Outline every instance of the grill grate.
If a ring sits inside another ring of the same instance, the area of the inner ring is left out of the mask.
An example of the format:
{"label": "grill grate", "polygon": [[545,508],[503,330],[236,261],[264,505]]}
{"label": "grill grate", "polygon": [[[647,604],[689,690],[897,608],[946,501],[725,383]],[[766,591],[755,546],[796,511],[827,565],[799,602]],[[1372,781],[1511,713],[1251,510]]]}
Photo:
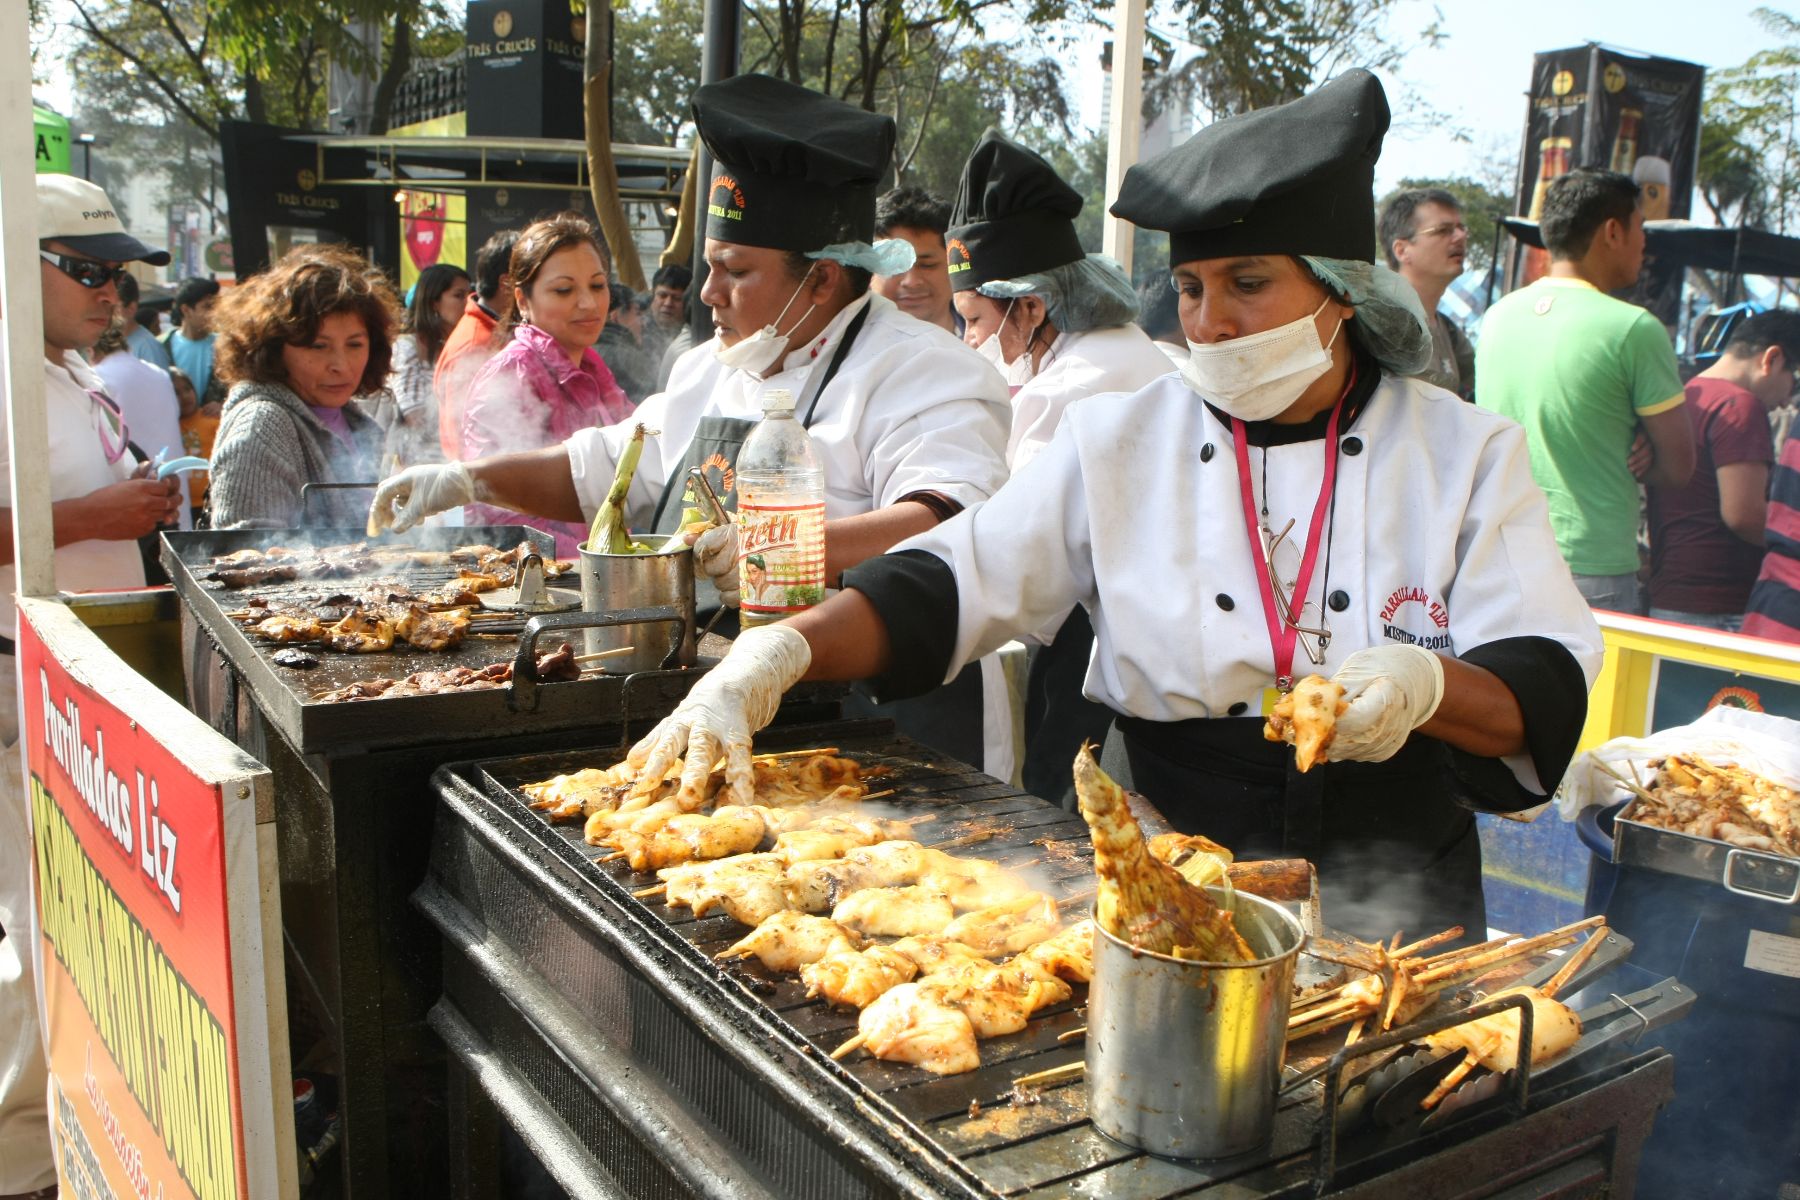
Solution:
{"label": "grill grate", "polygon": [[[1035,1104],[1007,1104],[1014,1077],[1081,1058],[1082,1046],[1057,1042],[1057,1035],[1081,1024],[1085,996],[1039,1015],[1018,1035],[981,1042],[982,1068],[950,1078],[861,1056],[834,1064],[827,1053],[855,1030],[855,1016],[806,999],[796,979],[768,974],[755,960],[724,969],[709,957],[743,932],[726,916],[703,918],[629,896],[645,881],[582,842],[579,826],[551,826],[522,802],[517,785],[594,763],[594,756],[555,755],[447,768],[438,774],[442,807],[432,877],[419,902],[441,929],[463,912],[587,1019],[585,1030],[630,1060],[646,1085],[694,1113],[726,1152],[779,1195],[814,1197],[901,1194],[966,1195],[1245,1196],[1312,1195],[1317,1099],[1304,1092],[1283,1102],[1270,1145],[1239,1159],[1204,1164],[1161,1161],[1106,1138],[1087,1121],[1085,1085],[1046,1089]],[[916,831],[920,841],[1010,863],[1036,862],[1061,895],[1091,886],[1091,849],[1080,819],[891,735],[881,723],[867,722],[785,732],[766,749],[828,744],[870,766],[890,767],[894,802],[938,817]],[[1474,1113],[1450,1130],[1340,1139],[1340,1178],[1376,1178],[1444,1153],[1462,1157],[1441,1175],[1471,1185],[1501,1163],[1499,1143],[1520,1136],[1525,1124],[1489,1110]],[[1595,1101],[1583,1089],[1614,1089],[1599,1111],[1616,1125],[1641,1108],[1646,1130],[1668,1067],[1595,1074],[1589,1082],[1546,1089],[1533,1106]],[[504,978],[453,972],[446,989],[453,1001],[512,986]],[[1551,1164],[1563,1121],[1531,1132],[1532,1150]],[[1620,1134],[1602,1164],[1605,1178],[1633,1153],[1635,1140]]]}

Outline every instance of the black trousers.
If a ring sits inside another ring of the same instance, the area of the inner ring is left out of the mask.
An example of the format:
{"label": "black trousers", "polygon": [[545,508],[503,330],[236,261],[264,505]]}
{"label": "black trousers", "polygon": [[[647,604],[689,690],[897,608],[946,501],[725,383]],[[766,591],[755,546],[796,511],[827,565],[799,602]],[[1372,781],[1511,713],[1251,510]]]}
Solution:
{"label": "black trousers", "polygon": [[1083,742],[1103,746],[1116,714],[1106,706],[1088,699],[1081,693],[1095,639],[1086,609],[1076,606],[1049,645],[1035,648],[1031,657],[1025,702],[1025,745],[1021,777],[1025,791],[1074,810],[1072,763]]}
{"label": "black trousers", "polygon": [[885,717],[894,721],[897,731],[947,756],[981,769],[984,755],[983,714],[983,691],[980,661],[970,663],[950,682],[921,696],[877,704],[860,684],[853,688],[843,707],[847,717]]}
{"label": "black trousers", "polygon": [[1460,924],[1469,942],[1486,938],[1479,841],[1472,811],[1463,803],[1442,742],[1416,735],[1387,763],[1325,763],[1302,775],[1294,766],[1291,747],[1263,740],[1261,717],[1159,722],[1119,717],[1135,790],[1153,802],[1177,830],[1206,836],[1230,848],[1238,858],[1306,857],[1318,866],[1324,919],[1330,927],[1371,941],[1404,930],[1408,941]]}

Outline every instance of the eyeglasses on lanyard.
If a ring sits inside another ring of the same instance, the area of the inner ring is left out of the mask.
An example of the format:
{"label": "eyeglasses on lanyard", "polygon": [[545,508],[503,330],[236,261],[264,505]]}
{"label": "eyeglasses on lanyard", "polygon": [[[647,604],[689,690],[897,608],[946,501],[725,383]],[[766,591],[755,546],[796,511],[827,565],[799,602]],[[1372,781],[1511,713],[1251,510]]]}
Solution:
{"label": "eyeglasses on lanyard", "polygon": [[1324,664],[1331,637],[1329,627],[1323,621],[1316,627],[1300,624],[1300,618],[1304,616],[1305,601],[1303,596],[1298,611],[1294,606],[1294,585],[1282,583],[1276,565],[1276,555],[1279,548],[1288,538],[1295,524],[1295,519],[1290,519],[1279,534],[1272,534],[1266,525],[1260,528],[1263,563],[1279,618],[1283,625],[1294,630],[1299,644],[1311,663],[1317,667]]}

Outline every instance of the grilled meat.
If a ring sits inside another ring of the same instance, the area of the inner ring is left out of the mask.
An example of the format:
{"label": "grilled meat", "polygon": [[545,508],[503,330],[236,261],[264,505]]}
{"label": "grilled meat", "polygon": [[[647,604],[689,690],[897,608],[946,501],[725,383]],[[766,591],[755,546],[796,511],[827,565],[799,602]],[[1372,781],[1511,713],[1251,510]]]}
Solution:
{"label": "grilled meat", "polygon": [[292,565],[270,565],[215,569],[207,574],[204,578],[222,583],[226,588],[235,589],[291,581],[299,578],[298,569]]}
{"label": "grilled meat", "polygon": [[981,954],[992,957],[1021,951],[1050,937],[1058,929],[1059,921],[1055,900],[1045,894],[1032,892],[1002,904],[968,913],[940,927],[944,937],[968,946]]}
{"label": "grilled meat", "polygon": [[913,959],[889,946],[877,945],[862,951],[848,946],[799,969],[801,978],[806,985],[808,998],[821,997],[830,1004],[844,1007],[865,1008],[886,992],[913,979],[918,973],[918,965]]}
{"label": "grilled meat", "polygon": [[929,886],[869,888],[855,892],[838,903],[832,910],[832,920],[868,936],[904,937],[927,935],[944,929],[954,916],[954,909],[943,893]]}
{"label": "grilled meat", "polygon": [[429,651],[439,651],[453,648],[463,641],[470,624],[468,614],[461,612],[432,613],[417,604],[408,605],[395,624],[395,631],[398,636],[417,648]]}
{"label": "grilled meat", "polygon": [[393,646],[395,631],[393,622],[384,618],[374,617],[360,610],[353,612],[340,621],[326,628],[322,639],[328,648],[349,653],[369,653],[389,650]]}
{"label": "grilled meat", "polygon": [[1180,958],[1216,962],[1251,961],[1256,957],[1235,929],[1232,916],[1215,904],[1204,890],[1189,883],[1176,869],[1151,857],[1122,789],[1102,771],[1086,744],[1077,755],[1074,772],[1081,812],[1090,827],[1099,884],[1095,914],[1103,927],[1135,947]]}
{"label": "grilled meat", "polygon": [[1087,983],[1091,981],[1093,972],[1093,953],[1094,923],[1092,919],[1086,919],[1025,950],[1022,955],[1063,979],[1073,982]]}
{"label": "grilled meat", "polygon": [[862,1047],[877,1058],[914,1064],[940,1076],[975,1070],[980,1064],[975,1032],[970,1019],[962,1010],[918,983],[903,983],[887,990],[861,1011],[858,1026]]}
{"label": "grilled meat", "polygon": [[315,641],[323,638],[326,629],[315,617],[283,614],[262,618],[253,628],[257,634],[269,640],[281,643]]}
{"label": "grilled meat", "polygon": [[[380,698],[431,695],[445,692],[490,690],[506,685],[511,680],[512,664],[504,661],[477,669],[460,666],[446,670],[417,672],[403,679],[378,679],[355,682],[342,688],[315,694],[314,700],[324,702],[354,701]],[[540,671],[545,660],[561,651],[551,651],[539,657]]]}
{"label": "grilled meat", "polygon": [[1347,705],[1342,699],[1343,689],[1335,683],[1318,675],[1309,675],[1301,680],[1275,704],[1265,724],[1264,737],[1270,741],[1285,741],[1295,745],[1297,769],[1304,772],[1323,759],[1335,732],[1335,722]]}
{"label": "grilled meat", "polygon": [[715,957],[723,959],[756,956],[770,971],[795,972],[841,951],[856,952],[863,941],[857,933],[827,918],[785,910],[774,914],[737,942]]}

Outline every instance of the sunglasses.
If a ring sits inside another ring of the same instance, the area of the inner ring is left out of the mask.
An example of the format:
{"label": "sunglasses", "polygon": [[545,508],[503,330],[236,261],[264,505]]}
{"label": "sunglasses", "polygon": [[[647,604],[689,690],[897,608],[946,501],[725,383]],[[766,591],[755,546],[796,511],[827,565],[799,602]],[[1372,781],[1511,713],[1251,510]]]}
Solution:
{"label": "sunglasses", "polygon": [[97,290],[111,283],[116,285],[128,272],[126,266],[113,266],[98,260],[62,255],[40,249],[40,258],[53,266],[84,288]]}

